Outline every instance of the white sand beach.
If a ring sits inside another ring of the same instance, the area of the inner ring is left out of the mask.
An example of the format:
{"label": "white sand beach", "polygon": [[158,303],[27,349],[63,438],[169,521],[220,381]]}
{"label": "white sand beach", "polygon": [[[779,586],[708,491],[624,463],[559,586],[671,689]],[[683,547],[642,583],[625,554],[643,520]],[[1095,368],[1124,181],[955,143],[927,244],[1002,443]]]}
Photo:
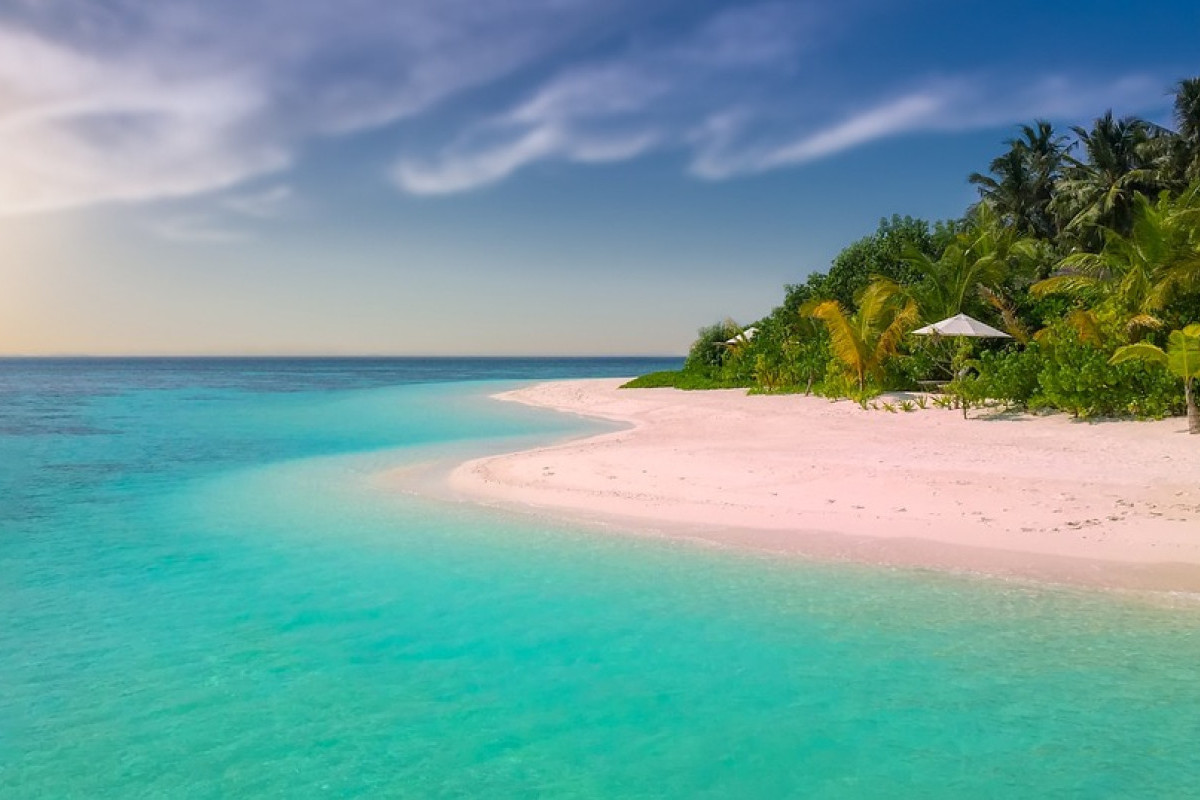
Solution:
{"label": "white sand beach", "polygon": [[500,399],[628,423],[628,430],[464,463],[450,474],[451,489],[460,496],[493,504],[720,544],[819,557],[1128,588],[1200,591],[1200,441],[1187,435],[1184,420],[1083,422],[1065,416],[995,415],[976,411],[965,421],[959,412],[931,408],[908,413],[866,412],[853,403],[799,396],[750,396],[740,390],[685,392],[672,389],[621,390],[617,379],[548,382],[500,395]]}

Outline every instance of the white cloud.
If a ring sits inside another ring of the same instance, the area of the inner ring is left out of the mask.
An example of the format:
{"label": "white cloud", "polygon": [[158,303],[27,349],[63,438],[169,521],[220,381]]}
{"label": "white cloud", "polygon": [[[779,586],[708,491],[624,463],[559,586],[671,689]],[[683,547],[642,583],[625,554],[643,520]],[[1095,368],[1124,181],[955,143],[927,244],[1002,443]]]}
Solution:
{"label": "white cloud", "polygon": [[185,195],[234,183],[247,175],[279,168],[287,164],[286,152],[269,142],[246,137],[240,125],[263,106],[262,89],[241,75],[215,75],[168,83],[151,73],[123,63],[90,58],[30,35],[0,29],[0,210],[9,212],[53,209],[105,200],[130,200]]}
{"label": "white cloud", "polygon": [[929,93],[920,93],[901,97],[852,117],[842,122],[804,137],[798,141],[780,147],[769,154],[762,165],[768,167],[799,164],[825,157],[888,136],[895,135],[918,126],[935,114],[944,104],[944,99]]}
{"label": "white cloud", "polygon": [[[1059,76],[945,78],[902,75],[857,77],[829,46],[862,4],[852,1],[832,10],[813,0],[736,4],[705,17],[696,10],[691,28],[638,26],[658,11],[630,0],[347,0],[336,4],[315,0],[180,0],[167,4],[127,0],[60,0],[0,9],[0,214],[58,209],[114,201],[145,201],[218,192],[291,167],[311,140],[422,117],[436,130],[434,147],[398,143],[389,174],[401,189],[418,195],[460,192],[495,183],[539,162],[595,163],[628,160],[653,152],[681,153],[693,175],[714,180],[800,165],[889,137],[923,131],[955,131],[1010,124],[1039,116],[1076,120],[1112,105],[1139,112],[1163,99],[1160,79],[1144,76],[1082,81]],[[214,197],[214,212],[261,218],[281,213],[292,191],[281,186]]]}
{"label": "white cloud", "polygon": [[224,198],[223,205],[230,210],[247,216],[259,218],[271,218],[279,216],[283,208],[293,196],[294,192],[289,185],[277,185],[257,192],[236,194]]}
{"label": "white cloud", "polygon": [[504,110],[468,121],[451,141],[433,153],[407,152],[399,158],[391,173],[401,189],[418,195],[460,192],[491,184],[539,161],[585,161],[588,150],[605,153],[606,160],[620,161],[655,151],[681,151],[689,161],[689,173],[711,181],[798,166],[898,135],[920,132],[947,132],[1003,126],[1040,117],[1073,120],[1093,115],[1111,103],[1140,111],[1162,98],[1154,78],[1132,75],[1111,80],[1075,80],[1062,76],[995,79],[982,73],[953,79],[898,77],[890,89],[884,79],[874,79],[863,104],[827,90],[823,64],[811,52],[829,23],[808,5],[768,3],[742,6],[719,14],[681,38],[651,47],[631,48],[614,57],[564,67]]}
{"label": "white cloud", "polygon": [[731,142],[739,127],[737,117],[719,116],[710,121],[706,132],[699,135],[701,145],[691,165],[692,173],[702,178],[717,179],[807,163],[877,140],[927,125],[946,104],[946,98],[931,92],[906,95],[858,113],[828,127],[804,134],[797,139],[774,144],[745,147]]}
{"label": "white cloud", "polygon": [[615,58],[563,68],[508,110],[473,122],[438,153],[431,155],[410,154],[400,158],[391,172],[401,189],[418,194],[441,194],[469,190],[496,182],[541,159],[591,163],[631,159],[656,148],[678,146],[679,124],[723,98],[743,92],[748,78],[773,82],[786,73],[809,37],[802,35],[812,20],[807,6],[764,3],[720,13],[683,38],[653,47],[636,48]]}
{"label": "white cloud", "polygon": [[760,140],[753,137],[753,120],[734,112],[713,115],[690,139],[696,145],[690,171],[701,178],[720,179],[800,165],[824,158],[873,142],[913,132],[952,132],[1009,125],[1044,117],[1058,120],[1094,116],[1102,109],[1113,104],[1143,110],[1149,98],[1159,98],[1158,82],[1146,76],[1127,76],[1111,82],[1084,83],[1053,75],[1009,89],[983,78],[929,81],[924,88],[881,101],[829,125],[788,138]]}
{"label": "white cloud", "polygon": [[500,180],[525,165],[559,151],[561,147],[561,134],[552,127],[536,127],[510,140],[461,155],[450,153],[439,166],[422,166],[418,164],[402,163],[395,168],[394,176],[401,186],[415,194],[446,194],[479,187]]}
{"label": "white cloud", "polygon": [[233,244],[245,241],[251,238],[248,232],[224,226],[207,214],[198,213],[171,216],[154,221],[149,226],[154,234],[164,239],[192,244]]}
{"label": "white cloud", "polygon": [[0,11],[0,214],[50,210],[110,201],[137,201],[208,193],[288,166],[306,141],[316,136],[343,134],[422,113],[454,94],[501,78],[560,47],[601,17],[603,10],[583,0],[440,0],[432,1],[349,0],[336,4],[312,0],[281,0],[251,4],[221,0],[185,0],[165,5],[113,0],[102,9],[83,0],[50,4],[30,4]]}

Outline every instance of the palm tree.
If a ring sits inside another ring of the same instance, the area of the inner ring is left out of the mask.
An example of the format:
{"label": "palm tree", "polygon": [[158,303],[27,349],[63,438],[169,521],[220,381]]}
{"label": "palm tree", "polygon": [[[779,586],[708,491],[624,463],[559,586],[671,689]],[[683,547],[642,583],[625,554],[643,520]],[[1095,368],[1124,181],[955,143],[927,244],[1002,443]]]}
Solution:
{"label": "palm tree", "polygon": [[1098,253],[1075,253],[1060,261],[1058,274],[1033,285],[1030,290],[1035,297],[1057,294],[1072,296],[1093,307],[1107,306],[1119,316],[1131,338],[1137,339],[1144,331],[1162,328],[1160,313],[1179,295],[1200,290],[1200,188],[1200,183],[1176,200],[1165,194],[1153,203],[1140,193],[1133,198],[1131,231],[1126,235],[1111,229],[1104,231],[1105,247]]}
{"label": "palm tree", "polygon": [[1177,133],[1188,142],[1194,146],[1200,146],[1200,76],[1182,80],[1176,85],[1176,96],[1174,104],[1175,120],[1178,127]]}
{"label": "palm tree", "polygon": [[979,187],[981,198],[993,205],[1005,223],[1018,229],[1021,234],[1049,239],[1058,233],[1056,222],[1050,210],[1055,184],[1059,179],[1066,152],[1065,137],[1056,134],[1049,122],[1038,120],[1032,125],[1021,125],[1022,137],[1008,140],[1008,151],[992,161],[989,167],[990,175],[975,173],[969,176],[969,181]]}
{"label": "palm tree", "polygon": [[886,281],[879,282],[889,290],[907,296],[917,302],[923,321],[932,322],[961,313],[970,305],[978,305],[984,290],[998,291],[1010,277],[1038,259],[1037,243],[1032,239],[1020,236],[1017,229],[1006,225],[992,203],[984,201],[976,207],[970,227],[958,234],[937,260],[911,248],[905,253],[905,261],[921,277],[917,283],[905,287]]}
{"label": "palm tree", "polygon": [[1171,332],[1166,351],[1150,343],[1141,342],[1118,348],[1109,362],[1115,364],[1134,359],[1164,364],[1174,374],[1183,380],[1189,430],[1190,434],[1200,434],[1200,411],[1197,407],[1192,382],[1200,377],[1200,324],[1194,324]]}
{"label": "palm tree", "polygon": [[1111,110],[1094,122],[1090,130],[1080,127],[1072,128],[1085,153],[1086,161],[1067,155],[1068,164],[1057,186],[1052,209],[1065,220],[1064,229],[1072,232],[1087,244],[1096,243],[1092,230],[1103,227],[1127,234],[1132,224],[1133,197],[1138,193],[1155,194],[1162,186],[1160,173],[1155,164],[1155,140],[1165,132],[1145,121],[1134,117],[1115,119]]}
{"label": "palm tree", "polygon": [[805,382],[805,396],[811,394],[814,383],[822,376],[829,361],[828,336],[821,322],[809,313],[816,303],[810,302],[801,306],[800,312],[790,322],[790,332],[781,345],[791,373]]}
{"label": "palm tree", "polygon": [[902,337],[919,321],[919,314],[915,301],[904,299],[875,283],[867,287],[861,295],[857,312],[850,316],[836,299],[810,304],[804,311],[810,316],[823,321],[829,333],[832,353],[856,380],[859,392],[864,393],[868,376],[882,378],[882,368],[887,359],[895,354]]}
{"label": "palm tree", "polygon": [[1177,85],[1174,106],[1176,131],[1156,139],[1154,150],[1160,181],[1176,191],[1200,180],[1200,77],[1180,81]]}

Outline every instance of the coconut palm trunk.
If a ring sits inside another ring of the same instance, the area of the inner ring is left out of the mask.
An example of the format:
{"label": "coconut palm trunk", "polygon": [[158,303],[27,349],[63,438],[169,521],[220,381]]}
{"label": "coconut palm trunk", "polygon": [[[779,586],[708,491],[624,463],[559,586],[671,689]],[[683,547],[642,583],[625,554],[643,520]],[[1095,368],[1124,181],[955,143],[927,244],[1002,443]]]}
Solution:
{"label": "coconut palm trunk", "polygon": [[1200,409],[1197,405],[1195,390],[1193,386],[1193,380],[1189,379],[1185,381],[1185,400],[1189,434],[1200,434]]}

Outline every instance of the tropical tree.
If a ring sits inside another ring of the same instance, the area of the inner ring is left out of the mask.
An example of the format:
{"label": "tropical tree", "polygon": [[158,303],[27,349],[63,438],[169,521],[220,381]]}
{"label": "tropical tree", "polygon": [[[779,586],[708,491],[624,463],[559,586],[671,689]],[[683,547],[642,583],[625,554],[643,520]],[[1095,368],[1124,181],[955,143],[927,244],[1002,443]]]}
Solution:
{"label": "tropical tree", "polygon": [[1134,197],[1138,194],[1155,194],[1162,187],[1160,171],[1156,167],[1154,141],[1167,132],[1135,117],[1114,118],[1111,110],[1094,122],[1091,129],[1076,127],[1072,128],[1085,155],[1082,160],[1066,154],[1067,165],[1057,185],[1052,208],[1064,221],[1063,228],[1077,237],[1085,246],[1097,243],[1093,229],[1106,228],[1124,234],[1131,228]]}
{"label": "tropical tree", "polygon": [[805,382],[805,395],[811,394],[814,385],[824,374],[830,359],[829,338],[826,332],[822,330],[794,341],[786,343],[784,353],[793,365],[794,372]]}
{"label": "tropical tree", "polygon": [[1158,182],[1165,188],[1178,191],[1200,180],[1200,77],[1181,81],[1177,84],[1174,105],[1174,119],[1176,130],[1154,138],[1149,142],[1149,149],[1155,161]]}
{"label": "tropical tree", "polygon": [[1052,239],[1058,232],[1056,221],[1050,207],[1056,183],[1060,177],[1066,153],[1066,137],[1056,134],[1051,123],[1038,119],[1031,125],[1021,125],[1022,137],[1006,141],[1009,150],[991,162],[988,175],[973,172],[968,180],[978,187],[982,199],[992,205],[1004,223],[1016,229],[1022,235]]}
{"label": "tropical tree", "polygon": [[924,220],[911,217],[894,215],[889,219],[881,219],[875,232],[848,245],[835,257],[827,274],[820,281],[817,292],[822,298],[836,300],[847,308],[853,308],[856,298],[875,278],[883,276],[904,285],[916,278],[905,259],[906,252],[916,251],[932,257],[939,255],[949,237],[943,233],[945,226],[932,227]]}
{"label": "tropical tree", "polygon": [[1030,292],[1036,297],[1057,294],[1072,296],[1093,308],[1101,308],[1117,315],[1131,338],[1137,339],[1147,331],[1163,328],[1162,311],[1179,295],[1200,290],[1200,188],[1199,184],[1175,200],[1165,193],[1153,202],[1142,195],[1135,195],[1132,205],[1132,223],[1128,236],[1110,228],[1104,231],[1104,247],[1099,253],[1078,252],[1064,258],[1059,264],[1059,273],[1033,285]]}
{"label": "tropical tree", "polygon": [[885,280],[879,281],[884,290],[902,294],[914,300],[924,321],[932,322],[964,312],[971,306],[982,306],[987,290],[996,295],[1009,278],[1038,259],[1039,253],[1036,241],[1021,235],[1015,227],[1006,226],[991,202],[982,202],[976,207],[969,227],[955,237],[938,259],[913,249],[906,251],[905,261],[920,279],[906,288]]}
{"label": "tropical tree", "polygon": [[1181,80],[1177,86],[1174,108],[1174,113],[1184,180],[1191,185],[1200,182],[1200,77]]}
{"label": "tropical tree", "polygon": [[895,354],[904,335],[919,322],[919,312],[915,302],[889,291],[879,282],[867,287],[859,298],[858,310],[851,316],[837,300],[809,303],[803,312],[823,322],[829,334],[831,352],[856,382],[860,394],[865,391],[868,376],[882,379],[884,362]]}
{"label": "tropical tree", "polygon": [[685,361],[684,369],[711,376],[716,374],[731,356],[731,350],[724,342],[741,334],[743,328],[731,319],[727,318],[714,324],[700,329]]}
{"label": "tropical tree", "polygon": [[1190,434],[1200,434],[1200,411],[1197,407],[1193,381],[1200,378],[1200,324],[1193,324],[1170,333],[1166,351],[1145,341],[1118,348],[1109,362],[1113,364],[1135,359],[1164,364],[1175,375],[1183,380],[1189,430]]}

